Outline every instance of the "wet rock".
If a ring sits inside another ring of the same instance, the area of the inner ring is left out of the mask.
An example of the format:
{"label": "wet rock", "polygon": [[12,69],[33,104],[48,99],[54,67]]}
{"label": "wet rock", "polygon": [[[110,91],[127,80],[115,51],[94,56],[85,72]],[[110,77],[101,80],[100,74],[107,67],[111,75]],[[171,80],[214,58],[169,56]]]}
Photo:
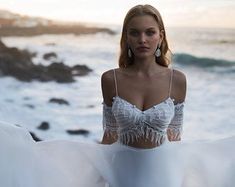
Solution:
{"label": "wet rock", "polygon": [[10,61],[15,60],[20,62],[22,62],[17,64],[20,66],[24,65],[28,66],[32,65],[31,58],[37,55],[35,54],[37,53],[32,53],[26,50],[20,50],[15,47],[7,47],[0,39],[0,57],[3,58],[4,56],[6,61]]}
{"label": "wet rock", "polygon": [[50,64],[47,69],[47,73],[52,77],[52,79],[56,80],[56,81],[61,83],[72,82],[74,81],[72,74],[71,68],[68,66],[62,63],[63,62],[59,63],[55,62],[55,63]]}
{"label": "wet rock", "polygon": [[47,53],[43,55],[43,57],[45,60],[56,59],[57,58],[57,54],[54,52],[49,52],[51,53]]}
{"label": "wet rock", "polygon": [[[0,40],[0,76],[10,76],[14,77],[19,80],[29,82],[33,80],[37,80],[42,82],[55,81],[59,83],[70,83],[75,81],[74,76],[82,76],[87,74],[93,70],[84,65],[78,65],[71,67],[67,66],[62,62],[55,62],[47,66],[40,64],[37,65],[33,64],[31,59],[37,54],[31,53],[26,50],[20,50],[16,48],[10,48],[6,46]],[[50,52],[52,53],[45,54],[45,58],[52,58],[58,56],[54,52]]]}
{"label": "wet rock", "polygon": [[72,75],[77,76],[82,76],[86,75],[90,72],[93,71],[85,65],[76,65],[72,67]]}
{"label": "wet rock", "polygon": [[33,132],[29,132],[32,137],[36,142],[41,141],[43,141],[37,136],[35,136],[37,135]]}
{"label": "wet rock", "polygon": [[90,132],[88,130],[82,129],[77,129],[75,130],[66,130],[67,133],[71,135],[81,135],[88,136]]}
{"label": "wet rock", "polygon": [[43,130],[47,130],[51,127],[50,126],[48,122],[42,122],[37,128],[38,129]]}
{"label": "wet rock", "polygon": [[36,107],[34,105],[30,104],[24,104],[24,106],[30,108],[30,109],[34,109]]}
{"label": "wet rock", "polygon": [[48,101],[51,103],[55,103],[59,104],[70,105],[69,102],[64,99],[58,98],[52,98]]}

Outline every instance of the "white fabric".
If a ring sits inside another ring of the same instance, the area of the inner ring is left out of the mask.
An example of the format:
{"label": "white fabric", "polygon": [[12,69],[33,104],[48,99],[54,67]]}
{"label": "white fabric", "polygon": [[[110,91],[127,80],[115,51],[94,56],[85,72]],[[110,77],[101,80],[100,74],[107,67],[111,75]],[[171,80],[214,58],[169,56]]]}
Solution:
{"label": "white fabric", "polygon": [[29,133],[23,129],[10,124],[0,123],[0,187],[105,187],[108,185],[111,187],[214,187],[233,187],[235,182],[235,153],[234,149],[235,141],[235,137],[228,138],[215,141],[172,142],[165,141],[161,146],[150,149],[138,149],[115,143],[111,145],[105,145],[93,143],[84,143],[72,141],[58,140],[50,141],[34,142]]}
{"label": "white fabric", "polygon": [[107,136],[113,136],[118,138],[117,142],[127,145],[136,141],[140,139],[150,140],[158,146],[162,144],[167,138],[167,134],[170,136],[170,140],[180,140],[182,132],[183,118],[183,111],[185,102],[174,104],[174,100],[171,96],[172,78],[173,80],[174,69],[170,69],[170,77],[168,95],[166,99],[159,103],[143,111],[138,108],[133,104],[124,99],[118,95],[118,82],[116,73],[114,68],[113,73],[116,95],[113,99],[112,106],[107,105],[103,101],[103,128]]}
{"label": "white fabric", "polygon": [[170,130],[175,138],[179,138],[182,132],[183,118],[183,111],[185,102],[179,103],[175,105],[172,98],[169,97],[160,103],[144,111],[142,111],[136,107],[132,104],[118,96],[115,96],[113,100],[112,106],[110,107],[103,103],[103,125],[104,129],[108,134],[112,136],[113,132],[116,132],[118,136],[118,141],[124,144],[128,145],[129,142],[133,142],[139,138],[144,137],[145,139],[149,139],[159,145],[165,141],[167,134],[167,130]]}

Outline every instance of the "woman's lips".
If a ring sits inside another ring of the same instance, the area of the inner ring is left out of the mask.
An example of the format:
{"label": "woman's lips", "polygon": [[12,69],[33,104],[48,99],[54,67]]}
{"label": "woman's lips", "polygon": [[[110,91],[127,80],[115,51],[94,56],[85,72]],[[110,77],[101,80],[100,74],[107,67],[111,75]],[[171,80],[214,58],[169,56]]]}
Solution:
{"label": "woman's lips", "polygon": [[136,48],[138,50],[136,51],[143,52],[150,50],[149,49],[149,48],[144,46],[141,46]]}

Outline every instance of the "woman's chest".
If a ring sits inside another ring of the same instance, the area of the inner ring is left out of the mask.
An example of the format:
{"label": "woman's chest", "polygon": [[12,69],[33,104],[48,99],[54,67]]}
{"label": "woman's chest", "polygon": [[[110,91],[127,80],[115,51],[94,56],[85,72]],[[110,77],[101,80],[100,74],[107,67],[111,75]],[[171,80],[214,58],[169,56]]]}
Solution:
{"label": "woman's chest", "polygon": [[165,125],[169,124],[174,115],[174,104],[171,98],[169,97],[160,103],[157,104],[143,111],[134,105],[123,99],[118,96],[117,95],[114,99],[112,109],[113,114],[116,120],[120,126],[127,126],[131,124],[133,125],[133,124],[138,126],[139,125],[147,124],[151,126],[161,125],[161,124]]}

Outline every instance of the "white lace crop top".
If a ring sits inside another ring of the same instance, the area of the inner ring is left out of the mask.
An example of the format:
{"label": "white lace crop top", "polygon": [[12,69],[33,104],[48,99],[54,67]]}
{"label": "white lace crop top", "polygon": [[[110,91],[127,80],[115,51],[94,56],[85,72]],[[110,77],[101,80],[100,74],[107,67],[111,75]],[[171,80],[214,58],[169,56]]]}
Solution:
{"label": "white lace crop top", "polygon": [[185,102],[174,104],[174,100],[170,96],[171,85],[172,79],[173,69],[171,72],[171,76],[168,97],[163,101],[146,110],[142,111],[135,106],[124,99],[118,96],[116,75],[114,69],[114,78],[116,91],[116,95],[113,99],[112,106],[107,106],[103,101],[103,128],[107,135],[111,136],[115,134],[118,136],[118,141],[122,143],[127,145],[132,142],[138,140],[138,138],[143,137],[150,140],[158,145],[162,144],[165,140],[169,132],[172,140],[177,140],[181,137],[183,120],[183,110]]}

